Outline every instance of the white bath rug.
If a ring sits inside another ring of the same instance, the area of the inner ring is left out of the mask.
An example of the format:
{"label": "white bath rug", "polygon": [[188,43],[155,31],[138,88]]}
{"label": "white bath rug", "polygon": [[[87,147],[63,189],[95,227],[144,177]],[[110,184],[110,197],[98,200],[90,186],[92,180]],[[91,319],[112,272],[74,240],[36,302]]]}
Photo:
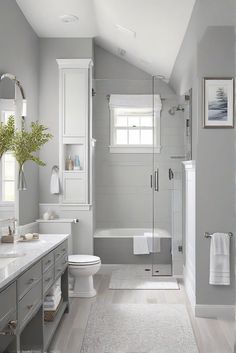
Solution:
{"label": "white bath rug", "polygon": [[[171,277],[158,277],[152,276],[152,272],[150,270],[150,266],[140,265],[126,265],[128,266],[123,265],[121,268],[112,271],[112,274],[109,286],[109,289],[118,290],[179,290],[179,285],[176,279]],[[150,271],[145,271],[146,268]]]}
{"label": "white bath rug", "polygon": [[87,326],[82,346],[81,353],[178,353],[199,353],[186,309],[184,305],[177,304],[110,304],[108,305],[95,303],[92,307]]}

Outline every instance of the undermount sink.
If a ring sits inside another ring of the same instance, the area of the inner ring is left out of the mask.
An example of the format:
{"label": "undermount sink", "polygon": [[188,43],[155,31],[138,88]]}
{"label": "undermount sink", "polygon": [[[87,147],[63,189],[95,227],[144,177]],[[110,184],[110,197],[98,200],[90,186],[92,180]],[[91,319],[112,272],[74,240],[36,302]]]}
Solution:
{"label": "undermount sink", "polygon": [[0,259],[15,258],[24,256],[25,254],[21,252],[15,252],[14,251],[10,252],[0,253]]}

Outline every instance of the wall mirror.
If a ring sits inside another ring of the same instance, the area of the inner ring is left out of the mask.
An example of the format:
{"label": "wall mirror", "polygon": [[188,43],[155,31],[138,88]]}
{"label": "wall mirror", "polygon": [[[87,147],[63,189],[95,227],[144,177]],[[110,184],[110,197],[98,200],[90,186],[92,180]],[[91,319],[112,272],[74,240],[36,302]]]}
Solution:
{"label": "wall mirror", "polygon": [[[19,194],[20,192],[18,186],[18,167],[16,161],[12,152],[9,150],[3,154],[0,160],[0,228],[2,233],[6,232],[9,226],[14,230],[15,223],[19,221]],[[10,118],[14,117],[14,123],[16,128],[20,130],[24,127],[24,122],[26,115],[27,104],[22,86],[15,76],[9,73],[0,75],[0,123],[6,125]]]}

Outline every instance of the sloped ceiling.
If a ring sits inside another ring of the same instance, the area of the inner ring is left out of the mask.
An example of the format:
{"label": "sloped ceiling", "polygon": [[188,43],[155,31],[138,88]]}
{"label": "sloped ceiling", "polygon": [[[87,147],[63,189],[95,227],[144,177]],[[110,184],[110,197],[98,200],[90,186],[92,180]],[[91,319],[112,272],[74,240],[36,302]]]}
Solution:
{"label": "sloped ceiling", "polygon": [[[16,0],[23,13],[39,37],[94,37],[97,44],[114,54],[119,55],[132,64],[153,75],[163,75],[168,80],[170,76],[187,28],[192,12],[196,0],[86,0]],[[59,17],[65,14],[70,14],[78,16],[79,20],[72,23],[63,23]]]}

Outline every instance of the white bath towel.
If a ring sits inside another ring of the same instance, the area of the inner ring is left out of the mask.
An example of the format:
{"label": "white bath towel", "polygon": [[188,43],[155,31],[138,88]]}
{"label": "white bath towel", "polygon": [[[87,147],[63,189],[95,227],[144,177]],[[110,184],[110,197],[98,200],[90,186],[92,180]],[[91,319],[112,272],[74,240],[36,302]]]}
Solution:
{"label": "white bath towel", "polygon": [[146,237],[139,235],[141,236],[133,236],[133,254],[136,255],[140,255],[149,254],[148,242]]}
{"label": "white bath towel", "polygon": [[56,298],[55,299],[53,302],[44,302],[44,311],[54,311],[56,310],[58,306],[61,301],[61,295]]}
{"label": "white bath towel", "polygon": [[144,235],[147,239],[149,252],[152,253],[159,253],[161,251],[160,242],[160,238],[158,237],[158,233],[154,233],[154,236],[153,233],[145,232]]}
{"label": "white bath towel", "polygon": [[51,303],[55,301],[55,299],[56,299],[61,296],[61,292],[60,290],[53,295],[46,295],[45,299],[44,297],[44,302]]}
{"label": "white bath towel", "polygon": [[210,253],[210,270],[209,283],[212,285],[230,285],[230,239],[228,234],[220,233],[214,233],[211,238]]}
{"label": "white bath towel", "polygon": [[51,194],[59,194],[60,192],[60,187],[59,176],[59,172],[58,168],[52,168],[51,178],[50,185],[50,190]]}

